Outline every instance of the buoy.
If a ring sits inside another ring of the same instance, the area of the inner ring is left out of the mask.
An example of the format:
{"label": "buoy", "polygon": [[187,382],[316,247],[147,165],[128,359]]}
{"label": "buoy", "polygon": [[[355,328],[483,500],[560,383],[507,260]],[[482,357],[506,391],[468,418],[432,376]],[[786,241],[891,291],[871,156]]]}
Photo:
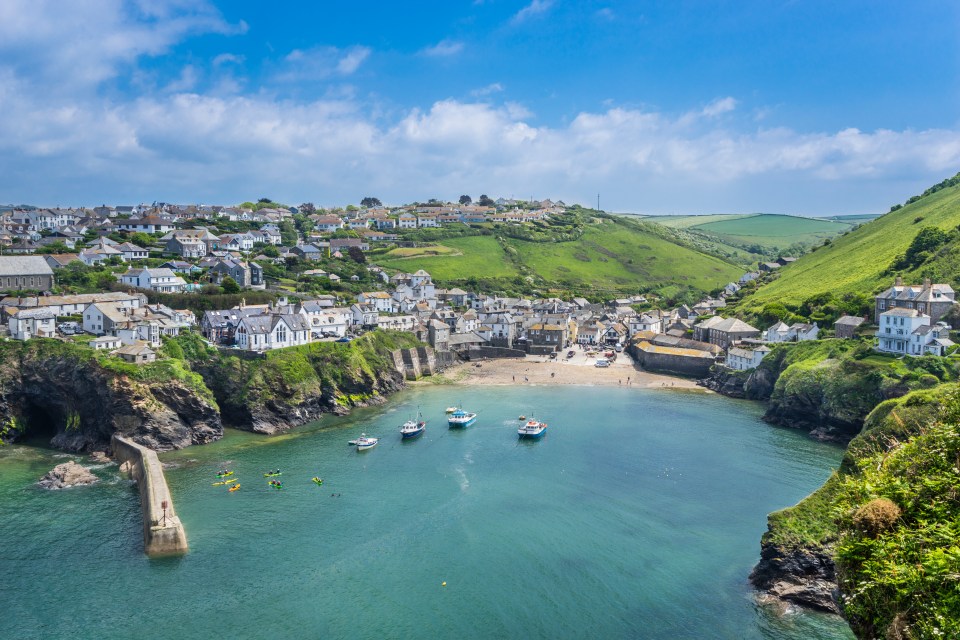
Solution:
{"label": "buoy", "polygon": [[441,586],[444,587],[448,586],[446,585],[448,584],[444,581]]}

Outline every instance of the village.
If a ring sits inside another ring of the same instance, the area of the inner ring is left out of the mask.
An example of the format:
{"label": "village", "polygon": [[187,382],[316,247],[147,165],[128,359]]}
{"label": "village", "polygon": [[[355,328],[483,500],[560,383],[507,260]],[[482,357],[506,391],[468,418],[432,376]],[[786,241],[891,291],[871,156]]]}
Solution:
{"label": "village", "polygon": [[[605,300],[508,297],[437,286],[428,271],[390,273],[372,264],[363,267],[368,290],[311,295],[280,290],[272,301],[204,311],[202,315],[147,300],[150,294],[196,293],[213,284],[237,292],[269,289],[263,268],[292,259],[308,262],[366,252],[372,243],[399,239],[396,230],[502,222],[520,225],[564,212],[564,203],[492,201],[487,205],[441,203],[389,209],[377,206],[306,215],[312,228],[304,232],[290,225],[291,209],[266,207],[253,209],[172,206],[99,207],[92,210],[34,209],[6,211],[1,217],[0,289],[8,295],[0,301],[4,326],[10,339],[27,340],[37,337],[79,340],[133,363],[153,362],[165,337],[193,329],[218,348],[256,353],[322,341],[346,341],[373,330],[407,331],[445,357],[444,362],[535,356],[572,360],[579,351],[591,356],[587,363],[603,369],[625,355],[646,370],[704,378],[715,364],[735,370],[754,369],[777,343],[874,335],[877,351],[894,355],[944,355],[954,346],[943,318],[956,304],[954,291],[948,284],[904,284],[899,277],[890,288],[876,296],[874,317],[841,316],[832,327],[778,321],[762,329],[723,314],[727,299],[746,284],[795,260],[788,257],[764,263],[696,304],[663,309],[642,294]],[[93,293],[55,295],[58,273],[76,261],[87,266],[120,265],[109,290]],[[260,227],[240,233],[213,233],[214,224],[197,227],[196,220],[243,222]],[[316,269],[303,272],[335,282],[342,278],[333,272]],[[73,253],[51,253],[43,248],[66,246]],[[353,231],[353,237],[338,237],[343,230]],[[144,246],[120,239],[137,238]]]}

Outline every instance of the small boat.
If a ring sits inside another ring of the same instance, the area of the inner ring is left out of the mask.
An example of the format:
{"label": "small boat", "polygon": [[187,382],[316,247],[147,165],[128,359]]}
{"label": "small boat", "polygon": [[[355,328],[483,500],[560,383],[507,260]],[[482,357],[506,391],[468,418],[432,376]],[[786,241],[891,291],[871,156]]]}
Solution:
{"label": "small boat", "polygon": [[233,475],[233,471],[220,470],[216,475],[218,477],[227,477]]}
{"label": "small boat", "polygon": [[526,420],[526,416],[524,415],[520,415],[518,419],[521,421],[522,421]]}
{"label": "small boat", "polygon": [[452,428],[461,428],[470,426],[476,421],[477,415],[476,413],[466,412],[458,407],[448,418],[448,426]]}
{"label": "small boat", "polygon": [[453,406],[446,408],[445,413],[449,414],[454,412],[457,411],[457,407]]}
{"label": "small boat", "polygon": [[412,419],[408,420],[400,427],[400,431],[402,439],[411,439],[420,436],[425,430],[426,423],[423,419],[419,411],[418,412],[416,420]]}
{"label": "small boat", "polygon": [[271,480],[268,484],[274,488],[278,490],[282,489],[283,488],[283,484],[279,481]]}
{"label": "small boat", "polygon": [[229,489],[230,492],[234,492],[240,489],[241,487],[240,483],[235,485],[231,486]]}
{"label": "small boat", "polygon": [[378,442],[378,438],[371,437],[367,437],[365,433],[362,433],[360,438],[356,439],[356,446],[358,452],[367,450],[376,446]]}
{"label": "small boat", "polygon": [[265,473],[264,472],[264,477],[274,477],[282,475],[281,471],[278,469],[273,471]]}
{"label": "small boat", "polygon": [[317,477],[313,477],[312,480],[315,483],[319,486],[323,484],[323,482],[322,478]]}
{"label": "small boat", "polygon": [[540,438],[544,435],[548,424],[531,419],[518,429],[518,434],[520,438],[536,439]]}

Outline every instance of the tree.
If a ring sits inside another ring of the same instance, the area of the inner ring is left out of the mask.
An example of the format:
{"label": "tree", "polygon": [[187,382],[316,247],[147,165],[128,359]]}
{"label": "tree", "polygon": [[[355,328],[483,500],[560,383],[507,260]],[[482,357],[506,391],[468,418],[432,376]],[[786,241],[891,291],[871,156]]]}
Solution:
{"label": "tree", "polygon": [[273,202],[273,200],[269,198],[262,198],[258,199],[258,203],[260,203],[269,204]]}
{"label": "tree", "polygon": [[299,206],[299,211],[305,215],[311,215],[316,213],[316,209],[315,205],[311,202],[305,202]]}
{"label": "tree", "polygon": [[279,224],[279,228],[281,237],[281,241],[284,246],[292,247],[295,246],[299,237],[293,222],[285,220]]}
{"label": "tree", "polygon": [[363,198],[360,202],[361,206],[368,208],[375,207],[383,207],[382,202],[378,198],[369,196]]}
{"label": "tree", "polygon": [[464,205],[470,205],[472,202],[472,198],[468,195],[461,195],[459,199],[459,204]]}
{"label": "tree", "polygon": [[273,258],[279,257],[279,250],[273,245],[267,245],[263,247],[261,253],[264,255]]}
{"label": "tree", "polygon": [[143,248],[149,248],[153,243],[153,237],[148,234],[144,232],[137,232],[130,235],[129,241],[134,244]]}
{"label": "tree", "polygon": [[227,275],[220,284],[225,294],[235,294],[240,293],[241,289],[238,283],[231,277]]}
{"label": "tree", "polygon": [[495,201],[490,198],[486,194],[480,196],[478,200],[478,205],[487,207],[495,206]]}
{"label": "tree", "polygon": [[363,252],[359,247],[353,246],[348,247],[348,254],[350,258],[358,264],[362,264],[366,262],[366,257]]}
{"label": "tree", "polygon": [[69,253],[69,248],[61,241],[55,241],[53,243],[43,246],[36,250],[36,254],[56,254]]}

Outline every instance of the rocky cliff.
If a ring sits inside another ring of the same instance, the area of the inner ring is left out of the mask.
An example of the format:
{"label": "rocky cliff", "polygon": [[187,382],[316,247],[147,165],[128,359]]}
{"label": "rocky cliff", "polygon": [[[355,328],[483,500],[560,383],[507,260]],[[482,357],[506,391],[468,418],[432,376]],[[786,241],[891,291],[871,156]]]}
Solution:
{"label": "rocky cliff", "polygon": [[195,379],[190,378],[187,372],[170,363],[157,363],[142,370],[122,362],[98,358],[87,347],[51,340],[32,340],[26,343],[8,342],[0,343],[0,414],[3,418],[0,436],[4,441],[12,441],[24,435],[49,436],[54,447],[72,451],[107,449],[112,433],[120,433],[156,450],[166,450],[217,440],[222,434],[220,415],[211,395],[198,392]]}

